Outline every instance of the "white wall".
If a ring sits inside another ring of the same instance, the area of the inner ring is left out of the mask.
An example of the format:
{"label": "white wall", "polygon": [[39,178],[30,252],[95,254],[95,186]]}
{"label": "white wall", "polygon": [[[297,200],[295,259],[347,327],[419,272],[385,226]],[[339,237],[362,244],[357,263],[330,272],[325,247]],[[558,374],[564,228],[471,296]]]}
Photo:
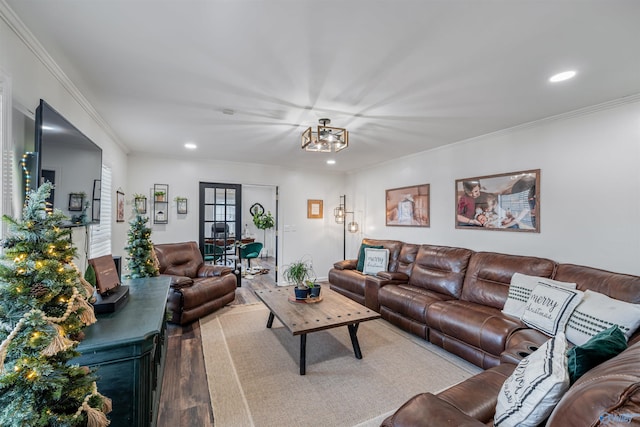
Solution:
{"label": "white wall", "polygon": [[[614,271],[640,275],[640,103],[636,97],[635,102],[603,105],[597,108],[504,131],[386,163],[378,167],[352,174],[348,177],[350,191],[355,197],[355,209],[366,217],[363,235],[375,238],[389,238],[410,242],[465,247],[480,251],[490,251],[546,257],[560,262],[582,264]],[[454,184],[456,179],[541,168],[540,234],[454,228],[455,208]],[[431,228],[385,227],[385,189],[429,183],[431,192]],[[355,256],[357,243],[349,247],[350,255]]]}
{"label": "white wall", "polygon": [[[131,194],[136,193],[148,194],[154,183],[169,184],[170,201],[178,194],[189,199],[189,213],[177,218],[175,202],[170,203],[168,225],[151,224],[152,232],[151,238],[154,243],[178,242],[191,240],[198,241],[199,201],[199,182],[245,184],[249,196],[258,194],[254,191],[256,186],[277,186],[279,190],[279,206],[278,227],[279,231],[278,262],[281,268],[292,261],[306,255],[312,257],[318,278],[325,278],[333,263],[342,259],[342,228],[333,221],[332,208],[339,203],[339,195],[344,183],[344,175],[331,173],[323,174],[252,164],[231,163],[197,159],[197,153],[191,158],[183,159],[155,157],[147,155],[130,155],[128,162],[128,183],[125,187],[128,220],[131,215]],[[323,199],[325,208],[324,219],[307,219],[307,199]],[[117,231],[113,247],[123,248],[126,243],[127,222],[115,224]],[[242,210],[243,222],[251,224],[248,210],[253,201],[244,198]],[[275,205],[265,202],[264,207],[275,215]]]}

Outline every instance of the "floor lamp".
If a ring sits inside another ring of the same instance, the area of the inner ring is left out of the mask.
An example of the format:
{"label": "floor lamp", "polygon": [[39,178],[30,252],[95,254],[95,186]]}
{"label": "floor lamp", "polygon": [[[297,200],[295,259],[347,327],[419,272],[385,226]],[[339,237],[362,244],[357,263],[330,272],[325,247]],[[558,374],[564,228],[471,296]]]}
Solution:
{"label": "floor lamp", "polygon": [[[340,205],[334,209],[334,215],[336,223],[343,225],[343,259],[346,259],[346,234],[347,230],[351,233],[355,233],[358,231],[359,227],[357,222],[355,222],[355,215],[353,211],[346,211],[346,195],[342,195],[340,198]],[[347,224],[346,219],[347,214],[353,215],[353,220]]]}

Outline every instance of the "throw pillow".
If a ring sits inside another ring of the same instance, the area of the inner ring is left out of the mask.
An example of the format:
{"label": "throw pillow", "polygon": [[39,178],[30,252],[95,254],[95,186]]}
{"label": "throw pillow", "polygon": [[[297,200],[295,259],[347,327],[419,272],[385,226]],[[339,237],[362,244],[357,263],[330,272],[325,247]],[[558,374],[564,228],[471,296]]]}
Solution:
{"label": "throw pillow", "polygon": [[552,286],[561,287],[571,289],[576,289],[576,284],[563,282],[541,277],[531,276],[519,273],[515,273],[512,277],[508,292],[508,296],[502,311],[505,314],[521,318],[524,313],[525,306],[533,289],[539,284],[546,284]]}
{"label": "throw pillow", "polygon": [[356,265],[356,270],[362,272],[364,267],[365,251],[366,248],[384,249],[382,245],[370,245],[362,243],[360,248],[359,250],[357,266]]}
{"label": "throw pillow", "polygon": [[366,248],[365,251],[365,260],[363,269],[363,273],[367,275],[376,275],[380,271],[386,271],[388,265],[389,251],[388,249]]}
{"label": "throw pillow", "polygon": [[571,347],[568,352],[568,367],[570,378],[570,383],[572,384],[585,373],[592,368],[624,351],[627,347],[627,339],[616,324],[594,336],[583,345]]}
{"label": "throw pillow", "polygon": [[567,339],[574,344],[581,345],[587,342],[591,337],[608,328],[617,324],[627,339],[637,330],[640,325],[640,304],[635,304],[615,299],[603,294],[589,290],[586,290],[582,301],[570,317],[567,326]]}
{"label": "throw pillow", "polygon": [[559,332],[564,332],[566,324],[575,308],[580,302],[582,298],[583,292],[579,291],[551,286],[544,284],[538,284],[533,290],[525,306],[524,314],[521,319],[524,323],[549,335],[554,336]]}
{"label": "throw pillow", "polygon": [[569,379],[566,353],[567,343],[564,333],[560,332],[553,338],[549,340],[538,349],[520,362],[511,375],[503,384],[498,396],[494,421],[494,427],[525,426],[537,426],[547,418],[569,386]]}

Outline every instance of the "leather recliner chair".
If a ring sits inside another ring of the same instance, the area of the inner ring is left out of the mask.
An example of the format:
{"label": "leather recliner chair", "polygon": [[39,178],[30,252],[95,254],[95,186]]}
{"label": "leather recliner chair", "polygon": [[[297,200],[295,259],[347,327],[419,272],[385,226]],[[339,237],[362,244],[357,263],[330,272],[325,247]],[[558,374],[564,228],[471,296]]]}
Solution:
{"label": "leather recliner chair", "polygon": [[190,242],[160,244],[154,245],[155,252],[158,259],[160,274],[171,276],[171,285],[167,300],[167,307],[171,313],[171,317],[168,321],[176,324],[185,325],[213,312],[234,300],[237,283],[231,267],[205,264],[200,251],[196,242]]}

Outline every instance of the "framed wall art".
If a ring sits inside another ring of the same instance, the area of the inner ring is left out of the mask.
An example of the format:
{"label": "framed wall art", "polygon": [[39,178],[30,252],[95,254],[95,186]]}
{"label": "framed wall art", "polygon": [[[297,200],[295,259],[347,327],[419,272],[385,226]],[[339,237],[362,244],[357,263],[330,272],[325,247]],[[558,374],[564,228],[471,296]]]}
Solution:
{"label": "framed wall art", "polygon": [[116,203],[117,206],[116,211],[116,221],[119,222],[124,222],[125,215],[125,211],[124,192],[118,190],[116,194],[117,194]]}
{"label": "framed wall art", "polygon": [[323,219],[323,200],[317,200],[307,199],[307,218],[314,219]]}
{"label": "framed wall art", "polygon": [[137,213],[140,214],[146,214],[147,210],[147,199],[144,195],[140,194],[134,194],[134,207]]}
{"label": "framed wall art", "polygon": [[426,227],[430,226],[430,184],[417,185],[386,190],[386,226],[399,226]]}
{"label": "framed wall art", "polygon": [[68,210],[71,211],[82,211],[83,209],[84,197],[84,193],[70,193],[69,198]]}
{"label": "framed wall art", "polygon": [[540,169],[460,179],[455,180],[455,227],[461,229],[475,229],[526,232],[540,232]]}
{"label": "framed wall art", "polygon": [[182,197],[178,197],[174,200],[176,200],[177,212],[177,214],[187,214],[187,198]]}

